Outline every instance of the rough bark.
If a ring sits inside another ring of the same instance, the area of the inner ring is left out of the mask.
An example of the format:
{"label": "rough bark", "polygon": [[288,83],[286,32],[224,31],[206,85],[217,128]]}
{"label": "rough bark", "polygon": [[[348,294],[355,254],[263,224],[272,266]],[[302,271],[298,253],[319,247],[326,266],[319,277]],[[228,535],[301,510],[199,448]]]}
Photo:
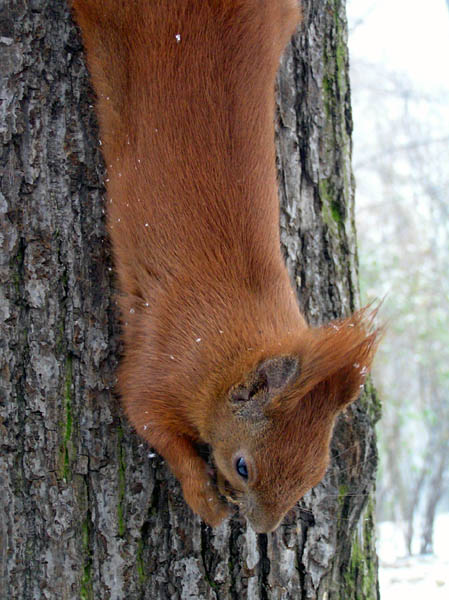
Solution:
{"label": "rough bark", "polygon": [[[179,486],[163,463],[128,427],[112,389],[120,347],[110,250],[105,232],[103,170],[91,91],[78,32],[64,2],[5,0],[0,10],[0,214],[1,218],[0,363],[0,598],[33,599],[271,599],[365,599],[377,597],[377,566],[373,540],[373,491],[376,457],[373,427],[378,407],[371,389],[339,419],[334,436],[331,467],[323,482],[310,492],[275,534],[257,536],[237,518],[212,532],[184,504]],[[281,206],[281,234],[288,266],[298,288],[301,305],[312,324],[350,313],[358,304],[356,250],[351,169],[351,123],[344,1],[340,0],[308,0],[304,4],[305,25],[286,53],[279,76],[277,137]]]}

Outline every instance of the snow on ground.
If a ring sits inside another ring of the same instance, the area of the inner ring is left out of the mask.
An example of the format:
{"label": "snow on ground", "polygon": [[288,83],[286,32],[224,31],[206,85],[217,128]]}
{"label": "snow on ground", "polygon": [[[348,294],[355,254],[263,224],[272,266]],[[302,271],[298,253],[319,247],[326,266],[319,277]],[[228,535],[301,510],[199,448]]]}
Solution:
{"label": "snow on ground", "polygon": [[381,600],[449,600],[449,514],[441,514],[436,519],[434,533],[434,555],[415,555],[410,557],[406,556],[404,541],[400,525],[389,522],[379,523],[379,531],[378,550],[380,561],[380,586]]}

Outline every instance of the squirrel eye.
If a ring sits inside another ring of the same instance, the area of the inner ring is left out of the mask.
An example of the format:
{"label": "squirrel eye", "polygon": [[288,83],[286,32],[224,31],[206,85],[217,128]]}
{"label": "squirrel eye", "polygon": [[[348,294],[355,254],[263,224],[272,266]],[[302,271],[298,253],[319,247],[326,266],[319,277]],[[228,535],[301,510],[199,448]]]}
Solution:
{"label": "squirrel eye", "polygon": [[243,479],[248,479],[248,469],[245,461],[243,457],[241,457],[236,460],[235,466],[238,473]]}

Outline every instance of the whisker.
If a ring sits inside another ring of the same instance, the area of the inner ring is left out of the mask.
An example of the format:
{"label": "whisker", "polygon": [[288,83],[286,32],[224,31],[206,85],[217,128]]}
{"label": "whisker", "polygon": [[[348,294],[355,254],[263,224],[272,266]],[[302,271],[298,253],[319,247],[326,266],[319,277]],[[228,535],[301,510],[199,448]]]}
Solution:
{"label": "whisker", "polygon": [[331,452],[331,456],[332,460],[335,460],[346,454],[351,451],[355,448],[360,446],[361,445],[357,442],[355,442],[355,443],[336,454],[332,454]]}
{"label": "whisker", "polygon": [[[353,469],[354,469],[354,465],[349,465],[342,469],[337,466],[339,465],[333,465],[331,464],[328,470],[328,473],[335,474],[344,474]],[[373,464],[378,461],[378,454],[372,454],[361,461],[360,461],[359,465],[361,470],[363,470],[363,467],[369,464]]]}
{"label": "whisker", "polygon": [[325,497],[330,498],[337,498],[358,497],[364,497],[369,495],[370,491],[357,491],[353,493],[352,492],[339,494],[337,493],[331,493],[326,495]]}

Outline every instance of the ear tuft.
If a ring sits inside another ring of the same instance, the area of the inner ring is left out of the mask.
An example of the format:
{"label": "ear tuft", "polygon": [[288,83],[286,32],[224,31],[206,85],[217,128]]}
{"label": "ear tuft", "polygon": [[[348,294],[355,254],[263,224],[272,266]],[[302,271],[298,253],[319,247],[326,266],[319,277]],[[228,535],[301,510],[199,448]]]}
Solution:
{"label": "ear tuft", "polygon": [[315,402],[323,402],[332,412],[339,412],[358,397],[368,374],[379,342],[383,334],[383,329],[374,327],[374,321],[377,311],[368,307],[357,312],[349,318],[333,322],[325,326],[309,330],[302,340],[302,348],[299,352],[301,363],[301,372],[289,396],[282,405],[284,409],[296,409],[306,395],[312,394]]}

